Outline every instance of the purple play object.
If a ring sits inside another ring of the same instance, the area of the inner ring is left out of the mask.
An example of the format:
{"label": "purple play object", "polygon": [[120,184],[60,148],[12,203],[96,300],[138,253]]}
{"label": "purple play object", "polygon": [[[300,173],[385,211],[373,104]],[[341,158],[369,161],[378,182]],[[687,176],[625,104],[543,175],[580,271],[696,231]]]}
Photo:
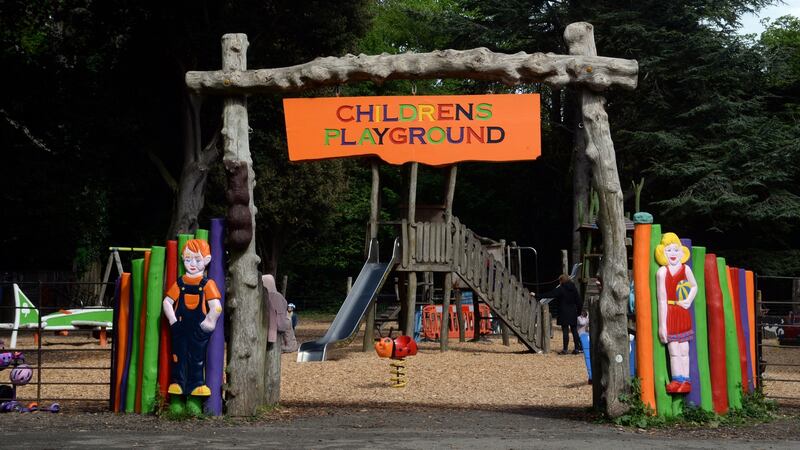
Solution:
{"label": "purple play object", "polygon": [[[740,300],[739,304],[740,308],[740,316],[742,323],[742,327],[744,335],[745,349],[742,349],[746,355],[747,367],[747,386],[748,392],[752,393],[754,390],[754,385],[751,370],[748,369],[752,366],[752,358],[749,345],[750,339],[749,317],[748,304],[748,293],[746,285],[746,277],[745,270],[741,269],[736,271],[738,279],[732,281],[739,284]],[[746,380],[742,380],[743,386]]]}
{"label": "purple play object", "polygon": [[14,358],[12,353],[10,352],[2,352],[4,353],[0,353],[0,370],[2,370],[8,367],[12,362]]}
{"label": "purple play object", "polygon": [[223,311],[218,318],[217,325],[209,341],[207,349],[206,368],[206,383],[211,391],[211,395],[205,403],[205,412],[210,415],[218,416],[222,415],[222,401],[221,390],[224,360],[224,328],[225,282],[225,274],[224,263],[225,259],[224,246],[224,218],[213,218],[210,223],[209,242],[212,258],[208,271],[208,278],[214,280],[221,295],[220,300]]}
{"label": "purple play object", "polygon": [[22,364],[11,370],[10,376],[10,380],[12,384],[16,386],[20,385],[24,385],[29,383],[32,377],[32,371],[30,367],[26,364]]}
{"label": "purple play object", "polygon": [[23,408],[22,404],[17,401],[13,400],[11,401],[7,401],[0,404],[0,412],[6,413],[7,412],[21,412]]}

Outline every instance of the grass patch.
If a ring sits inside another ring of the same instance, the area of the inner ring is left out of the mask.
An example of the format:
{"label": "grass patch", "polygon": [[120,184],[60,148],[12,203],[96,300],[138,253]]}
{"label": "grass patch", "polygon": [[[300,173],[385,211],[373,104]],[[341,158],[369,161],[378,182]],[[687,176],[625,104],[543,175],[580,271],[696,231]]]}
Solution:
{"label": "grass patch", "polygon": [[774,418],[777,407],[775,402],[765,398],[762,392],[756,391],[743,397],[741,409],[731,410],[724,416],[696,407],[684,407],[682,414],[674,417],[656,416],[653,410],[646,406],[641,400],[641,387],[638,377],[631,383],[631,393],[620,397],[621,401],[629,406],[629,411],[624,415],[612,421],[617,425],[641,428],[652,428],[672,426],[680,426],[714,428],[721,426],[734,426],[768,422]]}
{"label": "grass patch", "polygon": [[305,320],[311,321],[332,322],[336,316],[336,312],[316,311],[306,311],[298,315],[299,323],[301,323]]}

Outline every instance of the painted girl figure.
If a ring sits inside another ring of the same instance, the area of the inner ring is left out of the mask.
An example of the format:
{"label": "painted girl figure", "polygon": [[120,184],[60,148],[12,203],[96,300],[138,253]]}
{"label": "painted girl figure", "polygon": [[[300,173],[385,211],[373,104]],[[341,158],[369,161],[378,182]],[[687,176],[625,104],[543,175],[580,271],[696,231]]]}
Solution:
{"label": "painted girl figure", "polygon": [[691,257],[688,248],[683,246],[675,233],[665,233],[655,251],[655,259],[661,267],[656,272],[658,308],[658,334],[660,342],[669,346],[671,381],[666,387],[667,392],[673,394],[687,394],[692,390],[689,380],[690,369],[689,352],[689,343],[694,337],[690,309],[698,290],[696,281],[692,271],[685,263]]}

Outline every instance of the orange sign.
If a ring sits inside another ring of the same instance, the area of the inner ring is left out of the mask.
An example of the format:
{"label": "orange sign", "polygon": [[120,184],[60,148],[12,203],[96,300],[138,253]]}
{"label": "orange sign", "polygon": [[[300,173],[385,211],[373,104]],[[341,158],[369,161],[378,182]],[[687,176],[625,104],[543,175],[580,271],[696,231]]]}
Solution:
{"label": "orange sign", "polygon": [[538,94],[499,94],[493,95],[305,98],[283,99],[290,161],[296,161],[374,155],[391,164],[401,164],[414,161],[431,165],[442,165],[463,161],[510,161],[535,159],[541,154],[540,101]]}

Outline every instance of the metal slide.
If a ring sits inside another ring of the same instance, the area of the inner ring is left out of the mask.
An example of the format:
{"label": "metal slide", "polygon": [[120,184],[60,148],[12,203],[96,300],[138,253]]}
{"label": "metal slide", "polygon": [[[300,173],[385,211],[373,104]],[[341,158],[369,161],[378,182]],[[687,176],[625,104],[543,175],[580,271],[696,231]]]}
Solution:
{"label": "metal slide", "polygon": [[350,291],[330,327],[324,336],[318,340],[304,343],[299,346],[297,362],[325,361],[328,346],[348,338],[357,332],[362,319],[371,303],[377,295],[399,258],[399,241],[395,239],[391,260],[386,263],[380,263],[378,256],[378,241],[373,239],[370,244],[368,258]]}

